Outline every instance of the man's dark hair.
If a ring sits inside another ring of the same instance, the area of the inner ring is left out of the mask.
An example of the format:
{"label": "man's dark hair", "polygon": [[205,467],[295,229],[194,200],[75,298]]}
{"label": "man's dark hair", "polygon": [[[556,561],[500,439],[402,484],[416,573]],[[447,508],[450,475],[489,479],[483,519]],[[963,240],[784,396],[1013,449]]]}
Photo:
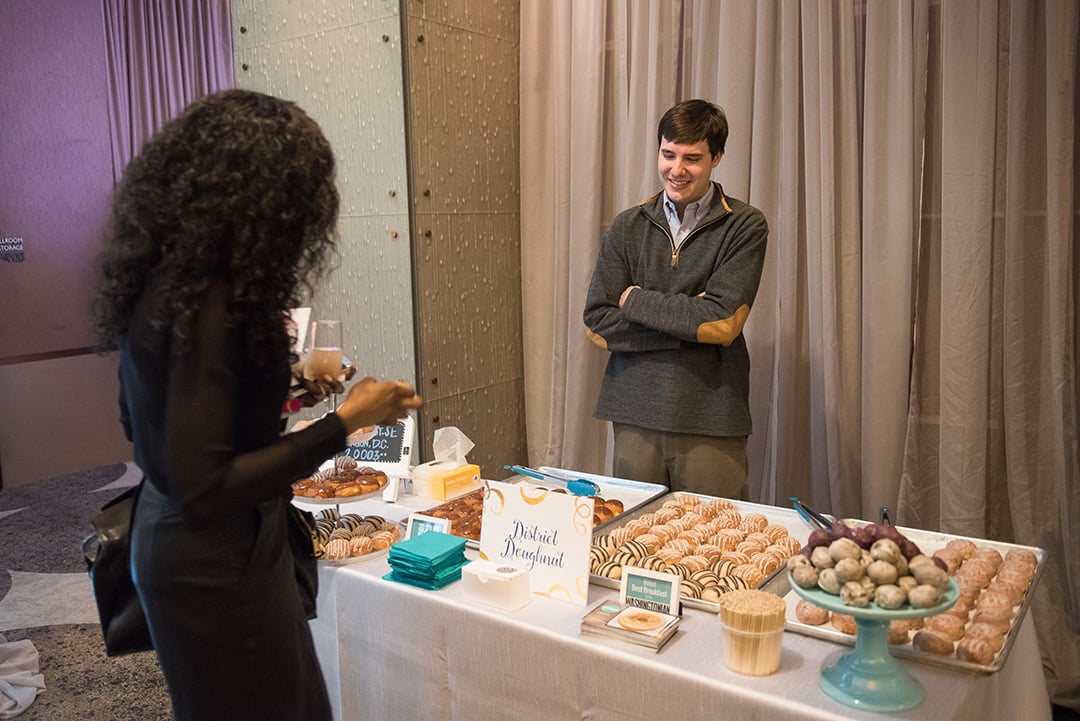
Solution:
{"label": "man's dark hair", "polygon": [[711,155],[715,156],[724,152],[728,131],[726,116],[721,108],[703,99],[693,99],[678,103],[665,112],[659,123],[657,136],[658,148],[665,138],[670,142],[682,144],[692,144],[707,140]]}

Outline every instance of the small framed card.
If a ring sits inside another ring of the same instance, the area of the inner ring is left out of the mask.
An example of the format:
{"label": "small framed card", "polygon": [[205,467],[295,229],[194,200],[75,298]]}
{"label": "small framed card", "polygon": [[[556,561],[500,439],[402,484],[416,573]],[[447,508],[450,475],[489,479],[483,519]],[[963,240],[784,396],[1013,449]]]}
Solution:
{"label": "small framed card", "polygon": [[405,535],[407,539],[415,537],[430,531],[435,531],[449,534],[451,526],[451,519],[447,518],[438,518],[418,513],[413,513],[408,517]]}
{"label": "small framed card", "polygon": [[620,586],[620,602],[625,605],[659,612],[665,614],[676,616],[680,614],[680,589],[681,579],[677,575],[628,566],[624,566]]}

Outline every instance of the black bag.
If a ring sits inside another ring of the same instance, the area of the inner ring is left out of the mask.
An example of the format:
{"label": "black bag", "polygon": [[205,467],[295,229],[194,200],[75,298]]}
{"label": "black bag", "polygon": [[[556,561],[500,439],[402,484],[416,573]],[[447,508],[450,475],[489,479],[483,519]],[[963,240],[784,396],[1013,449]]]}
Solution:
{"label": "black bag", "polygon": [[153,649],[146,620],[130,572],[130,527],[137,496],[141,487],[140,483],[107,503],[92,520],[96,532],[83,541],[83,551],[97,605],[107,655],[112,656]]}
{"label": "black bag", "polygon": [[294,558],[295,572],[302,605],[306,616],[309,620],[316,618],[316,601],[318,586],[318,576],[316,559],[322,555],[321,545],[315,530],[316,525],[313,514],[290,503],[287,510],[288,526],[288,540]]}

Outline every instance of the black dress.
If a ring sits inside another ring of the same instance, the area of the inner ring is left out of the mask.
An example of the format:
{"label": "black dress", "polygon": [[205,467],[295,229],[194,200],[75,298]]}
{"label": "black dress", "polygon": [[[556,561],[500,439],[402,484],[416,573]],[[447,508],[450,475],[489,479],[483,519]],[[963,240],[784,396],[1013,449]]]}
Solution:
{"label": "black dress", "polygon": [[345,428],[333,413],[302,432],[279,436],[281,410],[289,382],[288,358],[281,358],[279,373],[257,375],[242,349],[243,330],[230,326],[227,311],[228,288],[217,282],[203,297],[191,334],[189,352],[176,353],[169,329],[154,329],[147,312],[159,300],[152,282],[136,309],[120,360],[121,417],[146,481],[136,509],[132,535],[132,569],[178,720],[239,719],[330,719],[331,711],[296,581],[286,533],[291,482],[312,472],[319,463],[345,447]]}

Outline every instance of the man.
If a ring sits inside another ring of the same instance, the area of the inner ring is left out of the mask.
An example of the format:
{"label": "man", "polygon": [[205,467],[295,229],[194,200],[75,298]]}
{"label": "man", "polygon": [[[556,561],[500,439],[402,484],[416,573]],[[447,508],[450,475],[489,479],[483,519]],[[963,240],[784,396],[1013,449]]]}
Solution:
{"label": "man", "polygon": [[658,169],[663,191],[618,215],[603,239],[586,301],[584,320],[589,338],[610,353],[594,416],[614,423],[614,475],[668,485],[671,489],[739,499],[748,499],[746,441],[751,429],[749,406],[749,357],[742,331],[759,285],[769,228],[761,211],[726,195],[709,177],[724,153],[728,125],[723,110],[701,99],[679,102],[665,113],[658,126]]}

